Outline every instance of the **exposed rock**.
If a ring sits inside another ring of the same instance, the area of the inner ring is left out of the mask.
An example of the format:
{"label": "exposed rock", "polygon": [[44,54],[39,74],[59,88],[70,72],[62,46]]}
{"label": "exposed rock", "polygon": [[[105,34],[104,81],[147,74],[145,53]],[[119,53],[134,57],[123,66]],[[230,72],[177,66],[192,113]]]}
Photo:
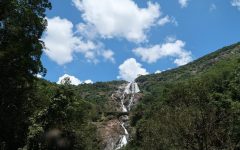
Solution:
{"label": "exposed rock", "polygon": [[129,132],[131,132],[131,130],[129,124],[129,118],[128,114],[131,109],[138,103],[141,97],[140,91],[136,82],[131,82],[133,83],[124,84],[120,85],[117,91],[112,94],[109,100],[108,105],[112,106],[108,113],[105,113],[110,115],[111,113],[111,117],[106,117],[105,121],[99,124],[98,129],[99,134],[101,141],[101,149],[108,150],[117,150],[125,146],[129,140],[130,136]]}
{"label": "exposed rock", "polygon": [[102,125],[98,127],[98,130],[100,135],[100,139],[102,139],[101,143],[102,147],[101,149],[108,150],[113,150],[116,144],[118,143],[119,139],[119,135],[124,133],[123,132],[121,125],[121,122],[117,119],[113,119],[108,121],[107,121],[102,124]]}

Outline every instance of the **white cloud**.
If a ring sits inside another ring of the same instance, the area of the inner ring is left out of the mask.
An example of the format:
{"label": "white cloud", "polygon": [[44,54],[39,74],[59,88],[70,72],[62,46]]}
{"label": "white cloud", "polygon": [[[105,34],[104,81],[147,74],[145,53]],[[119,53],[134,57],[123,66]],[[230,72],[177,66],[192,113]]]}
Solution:
{"label": "white cloud", "polygon": [[76,25],[77,31],[78,33],[82,35],[82,36],[87,38],[88,39],[94,40],[96,38],[97,32],[93,25],[81,23],[79,23]]}
{"label": "white cloud", "polygon": [[[81,31],[85,30],[85,32],[88,36],[91,32],[91,38],[96,33],[102,37],[107,38],[111,38],[115,37],[120,38],[124,38],[130,41],[139,42],[145,41],[147,37],[146,35],[146,31],[156,24],[157,21],[161,14],[160,12],[160,8],[159,4],[155,3],[148,2],[148,8],[141,8],[132,0],[76,0],[72,0],[74,4],[82,13],[82,17],[86,23],[84,24],[80,24],[77,28]],[[92,30],[89,32],[86,31]]]}
{"label": "white cloud", "polygon": [[159,74],[163,72],[159,70],[158,70],[154,72],[156,73],[154,74]]}
{"label": "white cloud", "polygon": [[72,55],[77,39],[73,36],[72,27],[73,29],[73,24],[69,21],[66,19],[62,19],[58,17],[55,17],[51,19],[48,19],[48,25],[47,29],[46,34],[43,40],[44,41],[47,48],[45,51],[48,57],[49,57],[60,65],[71,62],[73,59]]}
{"label": "white cloud", "polygon": [[[110,58],[110,50],[108,50],[108,55],[106,53],[103,49],[103,47],[101,43],[97,44],[89,40],[84,40],[81,36],[74,34],[73,25],[70,21],[66,19],[62,19],[59,17],[56,17],[52,18],[48,18],[48,25],[47,30],[43,39],[44,43],[45,41],[46,48],[45,52],[49,58],[61,65],[71,62],[73,58],[74,53],[79,53],[83,54],[86,59],[90,62],[92,62],[97,63],[98,61],[97,57],[101,56],[107,59],[111,61],[115,58],[113,58],[114,53],[112,51],[111,56]],[[109,57],[107,58],[105,57],[107,56]]]}
{"label": "white cloud", "polygon": [[57,83],[58,84],[64,84],[64,80],[65,78],[69,78],[70,80],[70,84],[75,85],[83,84],[82,83],[79,79],[74,76],[73,76],[66,74],[62,75],[64,76],[59,77],[59,79]]}
{"label": "white cloud", "polygon": [[130,82],[135,80],[139,75],[145,75],[150,74],[145,70],[147,69],[143,68],[141,64],[137,62],[134,58],[130,58],[126,60],[119,66],[119,74],[118,79],[122,79]]}
{"label": "white cloud", "polygon": [[232,6],[237,7],[240,11],[240,0],[232,0],[231,3]]}
{"label": "white cloud", "polygon": [[158,22],[158,23],[160,26],[164,26],[166,24],[170,22],[170,20],[169,16],[165,16],[167,17],[161,18]]}
{"label": "white cloud", "polygon": [[172,23],[176,26],[178,26],[178,23],[174,17],[169,17],[168,15],[162,18],[158,21],[158,25],[163,26],[167,24],[168,23]]}
{"label": "white cloud", "polygon": [[187,7],[190,0],[178,0],[178,1],[182,8]]}
{"label": "white cloud", "polygon": [[57,84],[64,84],[64,80],[65,78],[69,78],[70,80],[70,84],[74,85],[87,84],[93,84],[93,81],[89,79],[90,80],[86,80],[84,81],[83,82],[79,80],[79,79],[74,76],[73,76],[66,74],[62,75],[64,76],[59,77],[58,82],[57,80]]}
{"label": "white cloud", "polygon": [[148,48],[141,47],[133,50],[133,51],[136,55],[141,57],[142,61],[149,63],[154,63],[158,61],[160,59],[166,57],[173,57],[175,58],[174,63],[179,66],[184,65],[191,61],[192,60],[191,53],[190,51],[186,51],[184,48],[186,43],[180,40],[176,40],[171,42],[169,41],[166,42],[166,43],[155,45],[151,47],[146,47]]}
{"label": "white cloud", "polygon": [[114,52],[110,50],[105,50],[102,52],[102,56],[107,60],[111,60],[109,61],[115,62],[115,60],[113,56],[114,56]]}
{"label": "white cloud", "polygon": [[91,80],[86,80],[85,79],[84,84],[93,84],[93,81]]}
{"label": "white cloud", "polygon": [[98,53],[98,49],[100,49],[99,45],[96,44],[91,41],[88,41],[84,42],[80,40],[80,37],[79,39],[76,43],[76,45],[74,51],[75,52],[82,53],[86,59],[90,62],[95,62],[99,61],[97,59]]}

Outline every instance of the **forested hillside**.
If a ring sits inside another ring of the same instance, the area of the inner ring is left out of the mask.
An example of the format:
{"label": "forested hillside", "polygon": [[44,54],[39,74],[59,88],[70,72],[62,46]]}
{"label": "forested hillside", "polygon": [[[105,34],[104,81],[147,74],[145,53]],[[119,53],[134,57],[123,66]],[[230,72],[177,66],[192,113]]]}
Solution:
{"label": "forested hillside", "polygon": [[96,150],[100,149],[110,150],[114,149],[141,150],[240,150],[240,42],[223,48],[181,67],[156,74],[141,76],[131,83],[124,81],[100,82],[89,84],[72,85],[70,78],[64,78],[61,85],[36,77],[40,75],[44,77],[47,71],[42,64],[41,59],[43,51],[46,47],[41,39],[47,25],[46,11],[51,9],[51,3],[47,0],[2,0],[0,4],[0,122],[0,150]]}
{"label": "forested hillside", "polygon": [[132,114],[131,125],[136,128],[133,138],[127,149],[214,149],[239,149],[240,145],[240,121],[240,113],[239,109],[240,103],[240,56],[240,44],[238,43],[224,48],[197,60],[185,66],[158,74],[139,77],[137,80],[144,94],[144,96],[139,104]]}
{"label": "forested hillside", "polygon": [[[130,112],[131,120],[131,133],[130,142],[125,149],[142,149],[146,150],[171,149],[238,149],[240,137],[240,120],[239,116],[240,98],[240,44],[238,43],[233,45],[226,47],[184,66],[158,74],[154,74],[140,77],[136,80],[140,87],[142,96],[138,105]],[[34,103],[31,111],[35,114],[31,118],[32,124],[29,128],[28,143],[33,146],[39,145],[39,138],[50,129],[60,129],[68,139],[72,136],[74,143],[71,143],[73,149],[101,149],[101,144],[97,130],[98,124],[114,117],[103,113],[114,111],[117,106],[113,103],[110,98],[112,94],[125,81],[118,81],[103,83],[97,83],[92,85],[84,84],[86,85],[73,86],[67,83],[64,85],[58,85],[40,79],[36,81],[38,86],[36,94],[38,101]]]}
{"label": "forested hillside", "polygon": [[[240,44],[235,44],[208,55],[185,66],[157,74],[139,77],[137,80],[141,90],[141,98],[139,104],[130,112],[131,120],[131,136],[126,149],[184,149],[239,149],[240,119],[239,104],[240,94],[239,90],[240,76]],[[36,79],[36,89],[33,93],[32,98],[28,103],[28,111],[32,112],[29,118],[29,124],[26,141],[27,149],[48,149],[59,145],[52,140],[56,138],[61,141],[64,149],[102,149],[101,140],[98,131],[98,125],[116,116],[105,113],[114,111],[117,106],[113,103],[110,98],[113,92],[122,84],[127,83],[123,81],[89,84],[74,86],[67,82],[63,85],[59,85],[40,79]]]}

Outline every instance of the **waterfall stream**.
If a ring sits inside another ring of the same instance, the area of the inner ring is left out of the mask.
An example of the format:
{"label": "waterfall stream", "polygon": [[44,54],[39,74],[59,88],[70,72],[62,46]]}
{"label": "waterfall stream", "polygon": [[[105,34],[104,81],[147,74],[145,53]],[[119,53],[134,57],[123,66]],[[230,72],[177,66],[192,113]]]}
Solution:
{"label": "waterfall stream", "polygon": [[[140,92],[139,88],[136,82],[132,82],[128,83],[123,92],[121,98],[121,106],[122,112],[128,112],[130,111],[132,106],[133,106],[133,102],[135,97],[135,94]],[[117,144],[114,149],[117,150],[118,150],[127,145],[129,137],[129,134],[126,128],[126,124],[125,121],[122,120],[121,122],[121,126],[124,132],[124,134],[123,135],[119,135],[120,139],[118,143]],[[125,115],[126,119],[128,120],[129,116]],[[129,104],[127,105],[127,107],[125,103]],[[127,101],[129,102],[126,102]]]}

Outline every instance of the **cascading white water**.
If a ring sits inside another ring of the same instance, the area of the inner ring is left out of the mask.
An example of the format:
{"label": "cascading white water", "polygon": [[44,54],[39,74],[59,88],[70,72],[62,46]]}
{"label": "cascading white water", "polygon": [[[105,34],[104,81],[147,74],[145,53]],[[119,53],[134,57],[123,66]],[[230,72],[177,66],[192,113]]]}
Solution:
{"label": "cascading white water", "polygon": [[[133,99],[134,101],[135,94],[140,92],[139,88],[136,82],[130,82],[125,88],[123,93],[121,97],[121,104],[122,112],[126,112],[130,111],[133,104]],[[125,126],[125,122],[123,120],[121,126],[122,127],[124,131],[124,135],[120,135],[120,140],[116,146],[115,150],[118,150],[127,145],[129,136],[129,134]],[[125,102],[126,94],[129,95],[130,93],[130,97],[127,108],[124,103]],[[128,116],[126,116],[127,118],[128,120]]]}
{"label": "cascading white water", "polygon": [[129,83],[128,84],[125,88],[123,95],[128,94],[132,93],[131,92],[130,88],[132,83],[131,82]]}
{"label": "cascading white water", "polygon": [[125,127],[123,122],[121,125],[124,130],[124,135],[121,135],[121,137],[120,141],[115,150],[116,150],[120,149],[126,145],[127,145],[128,136],[129,136],[127,129]]}
{"label": "cascading white water", "polygon": [[140,90],[136,82],[131,82],[133,83],[130,83],[129,89],[132,88],[130,89],[132,90],[128,90],[128,94],[131,94],[131,96],[128,107],[128,111],[130,111],[133,104],[133,100],[135,96],[135,94],[140,92]]}
{"label": "cascading white water", "polygon": [[125,105],[124,106],[125,95],[124,93],[121,97],[121,104],[122,112],[127,112],[127,109]]}

